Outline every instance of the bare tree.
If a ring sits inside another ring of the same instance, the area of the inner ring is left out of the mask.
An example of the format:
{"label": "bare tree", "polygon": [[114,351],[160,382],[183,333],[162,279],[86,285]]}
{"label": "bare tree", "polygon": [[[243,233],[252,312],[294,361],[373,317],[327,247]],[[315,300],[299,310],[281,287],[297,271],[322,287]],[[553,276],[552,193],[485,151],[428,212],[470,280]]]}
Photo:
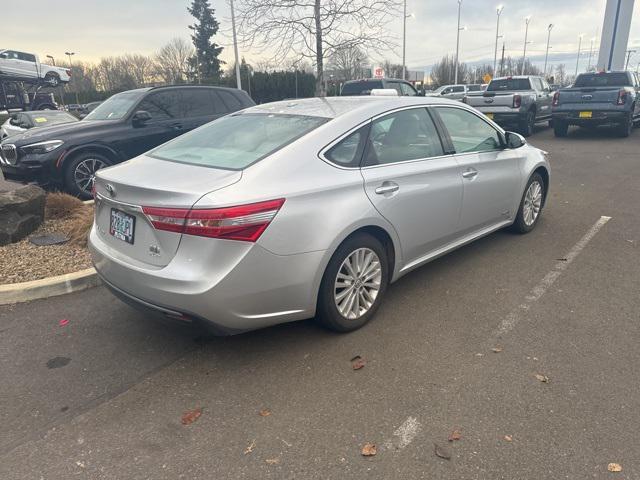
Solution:
{"label": "bare tree", "polygon": [[367,55],[357,46],[345,46],[336,49],[329,59],[329,67],[334,70],[340,80],[350,80],[362,77],[364,68],[368,64]]}
{"label": "bare tree", "polygon": [[153,59],[147,56],[139,54],[126,54],[119,58],[125,68],[126,68],[133,78],[138,86],[143,86],[148,84],[154,82],[156,76],[157,68]]}
{"label": "bare tree", "polygon": [[250,47],[256,44],[264,46],[263,50],[272,52],[274,59],[282,60],[291,56],[298,58],[303,57],[314,60],[316,67],[316,94],[323,97],[326,93],[324,83],[324,60],[332,56],[338,49],[356,47],[366,50],[371,49],[382,50],[387,49],[394,45],[393,39],[388,32],[388,24],[399,11],[400,0],[243,0],[239,7],[239,30],[244,44]]}
{"label": "bare tree", "polygon": [[155,57],[157,71],[157,75],[163,79],[168,84],[184,83],[185,81],[189,80],[192,74],[190,64],[190,60],[195,54],[195,50],[193,46],[185,40],[181,38],[173,38],[158,51]]}
{"label": "bare tree", "polygon": [[402,78],[402,72],[403,68],[402,64],[398,64],[394,63],[388,60],[383,60],[382,67],[384,71],[385,77],[390,78]]}
{"label": "bare tree", "polygon": [[[438,86],[450,84],[453,84],[455,79],[455,57],[452,55],[446,55],[437,63],[433,67],[430,76],[433,85]],[[469,68],[465,63],[458,62],[458,66],[459,78],[467,78],[471,76]]]}
{"label": "bare tree", "polygon": [[555,77],[556,82],[554,82],[562,86],[566,85],[567,77],[566,68],[565,64],[559,64],[555,67],[556,79]]}

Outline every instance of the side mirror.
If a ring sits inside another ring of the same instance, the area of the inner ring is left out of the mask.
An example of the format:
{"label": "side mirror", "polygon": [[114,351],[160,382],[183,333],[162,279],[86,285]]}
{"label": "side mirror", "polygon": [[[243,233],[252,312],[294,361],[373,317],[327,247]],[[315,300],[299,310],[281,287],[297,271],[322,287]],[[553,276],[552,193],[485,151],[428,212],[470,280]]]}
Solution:
{"label": "side mirror", "polygon": [[146,123],[152,119],[152,118],[151,114],[147,111],[141,110],[135,112],[132,118],[132,121],[135,126],[142,126]]}
{"label": "side mirror", "polygon": [[526,144],[526,140],[520,134],[513,132],[507,131],[505,134],[505,138],[506,148],[512,149],[516,149],[521,147]]}

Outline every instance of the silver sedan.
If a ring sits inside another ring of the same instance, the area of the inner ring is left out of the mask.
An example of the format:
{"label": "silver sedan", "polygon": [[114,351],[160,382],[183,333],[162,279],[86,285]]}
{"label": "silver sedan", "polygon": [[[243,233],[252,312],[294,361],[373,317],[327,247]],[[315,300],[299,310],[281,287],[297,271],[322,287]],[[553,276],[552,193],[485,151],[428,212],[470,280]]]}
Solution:
{"label": "silver sedan", "polygon": [[314,317],[330,329],[346,332],[360,327],[371,319],[382,302],[388,285],[412,270],[452,250],[506,226],[525,234],[536,226],[547,196],[550,171],[545,152],[529,145],[517,134],[507,132],[470,107],[447,99],[411,97],[340,97],[286,101],[256,106],[216,120],[132,160],[97,172],[95,185],[96,215],[89,243],[96,269],[113,292],[128,303],[185,322],[203,323],[219,334],[231,334],[284,322]]}

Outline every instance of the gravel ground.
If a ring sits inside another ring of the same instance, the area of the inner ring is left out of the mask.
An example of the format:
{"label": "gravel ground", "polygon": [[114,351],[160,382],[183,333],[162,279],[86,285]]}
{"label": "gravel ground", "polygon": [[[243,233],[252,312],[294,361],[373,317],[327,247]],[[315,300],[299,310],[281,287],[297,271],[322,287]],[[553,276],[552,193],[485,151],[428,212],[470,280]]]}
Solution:
{"label": "gravel ground", "polygon": [[[28,237],[19,242],[0,247],[0,284],[9,284],[41,279],[48,277],[75,272],[92,266],[88,250],[84,247],[68,244],[48,246],[37,246],[30,243]],[[64,234],[69,230],[72,220],[66,219],[46,220],[31,236],[54,232]]]}

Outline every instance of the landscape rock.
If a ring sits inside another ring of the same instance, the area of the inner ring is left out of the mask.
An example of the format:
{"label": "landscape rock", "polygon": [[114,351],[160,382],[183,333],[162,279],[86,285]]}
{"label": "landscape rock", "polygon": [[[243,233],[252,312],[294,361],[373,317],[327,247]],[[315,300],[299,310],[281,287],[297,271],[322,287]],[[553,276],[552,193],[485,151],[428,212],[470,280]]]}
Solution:
{"label": "landscape rock", "polygon": [[46,194],[44,190],[34,185],[26,185],[0,180],[0,246],[19,241],[37,229],[44,220],[44,213]]}

